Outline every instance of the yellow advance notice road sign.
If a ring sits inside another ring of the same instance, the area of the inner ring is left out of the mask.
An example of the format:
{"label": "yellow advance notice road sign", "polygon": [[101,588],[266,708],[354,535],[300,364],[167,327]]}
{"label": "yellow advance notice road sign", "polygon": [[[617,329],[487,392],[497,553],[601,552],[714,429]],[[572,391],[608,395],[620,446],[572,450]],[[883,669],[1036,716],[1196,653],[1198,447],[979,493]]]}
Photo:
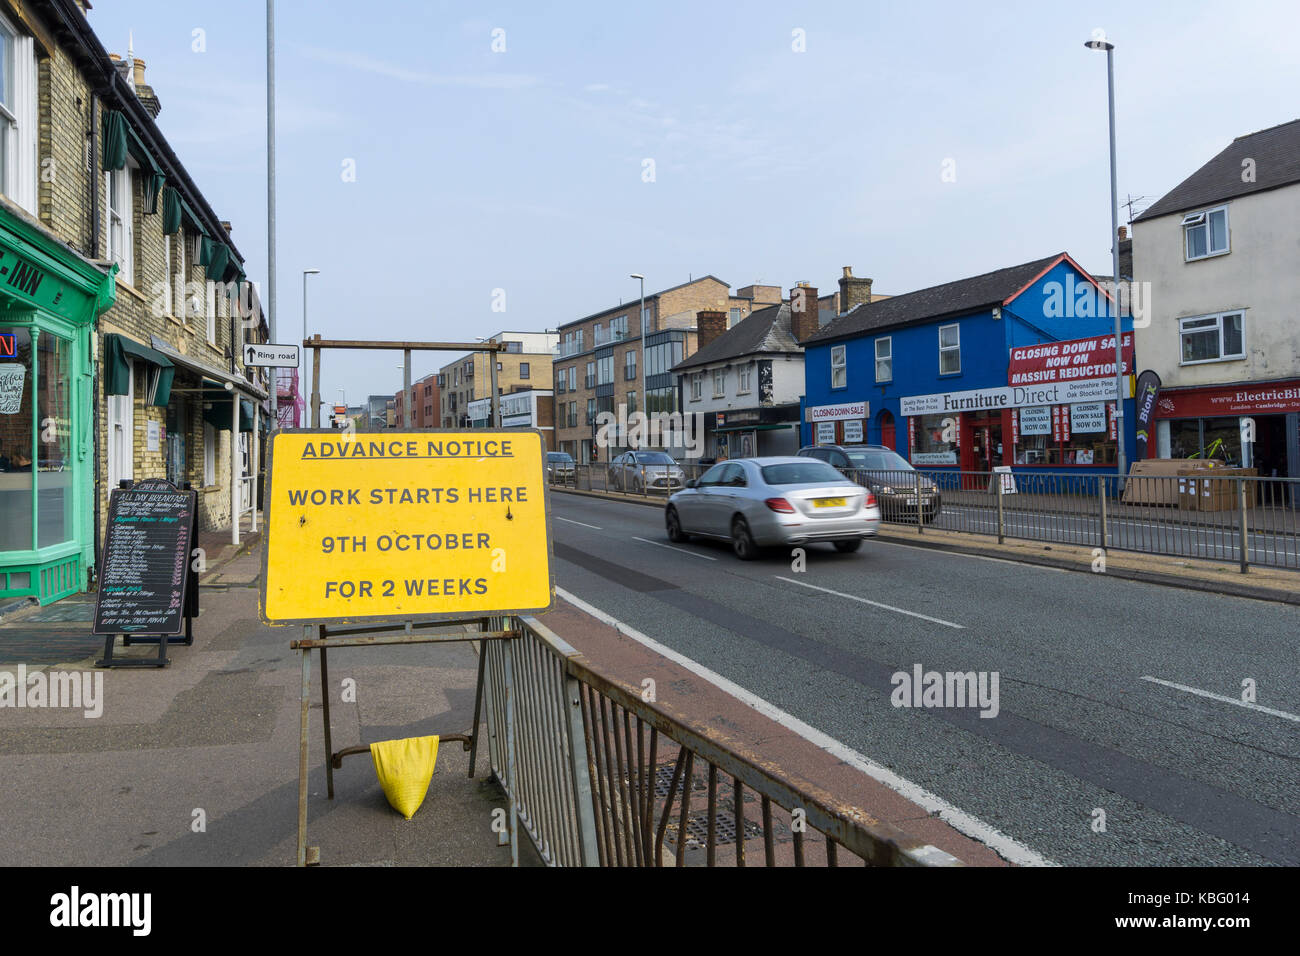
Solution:
{"label": "yellow advance notice road sign", "polygon": [[395,430],[349,434],[325,429],[278,431],[271,436],[262,600],[263,619],[274,624],[448,618],[543,611],[553,603],[543,437],[535,430]]}

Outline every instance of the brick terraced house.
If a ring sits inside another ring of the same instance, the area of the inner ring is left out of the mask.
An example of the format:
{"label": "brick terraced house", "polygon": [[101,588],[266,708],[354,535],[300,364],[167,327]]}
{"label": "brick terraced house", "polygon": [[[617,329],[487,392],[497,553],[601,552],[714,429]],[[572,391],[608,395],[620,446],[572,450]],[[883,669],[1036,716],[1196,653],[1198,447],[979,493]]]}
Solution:
{"label": "brick terraced house", "polygon": [[267,383],[243,371],[240,343],[266,340],[261,308],[229,233],[157,126],[160,99],[145,82],[145,61],[107,53],[85,18],[89,4],[68,0],[0,0],[0,62],[4,65],[0,131],[0,600],[32,596],[43,603],[87,589],[93,578],[111,489],[121,481],[160,477],[197,489],[201,529],[231,528],[232,513],[251,503]]}

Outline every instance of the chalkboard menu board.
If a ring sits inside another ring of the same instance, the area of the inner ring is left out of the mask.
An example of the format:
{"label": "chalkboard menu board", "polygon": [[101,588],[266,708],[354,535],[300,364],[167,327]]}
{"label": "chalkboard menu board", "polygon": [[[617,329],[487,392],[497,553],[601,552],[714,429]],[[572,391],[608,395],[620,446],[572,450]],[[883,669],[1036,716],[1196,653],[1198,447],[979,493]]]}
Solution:
{"label": "chalkboard menu board", "polygon": [[101,558],[99,587],[93,633],[99,635],[124,634],[181,635],[189,596],[191,551],[194,545],[196,496],[193,491],[183,491],[166,481],[152,478],[131,488],[111,491],[105,544]]}

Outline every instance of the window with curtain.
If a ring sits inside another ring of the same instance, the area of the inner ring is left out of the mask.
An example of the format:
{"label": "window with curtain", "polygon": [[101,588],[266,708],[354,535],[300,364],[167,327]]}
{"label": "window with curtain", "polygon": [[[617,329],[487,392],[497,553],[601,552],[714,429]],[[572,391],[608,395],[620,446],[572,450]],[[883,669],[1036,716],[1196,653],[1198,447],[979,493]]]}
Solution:
{"label": "window with curtain", "polygon": [[106,191],[108,211],[107,233],[108,249],[108,258],[118,264],[120,278],[127,283],[133,283],[133,165],[129,160],[122,169],[106,171]]}

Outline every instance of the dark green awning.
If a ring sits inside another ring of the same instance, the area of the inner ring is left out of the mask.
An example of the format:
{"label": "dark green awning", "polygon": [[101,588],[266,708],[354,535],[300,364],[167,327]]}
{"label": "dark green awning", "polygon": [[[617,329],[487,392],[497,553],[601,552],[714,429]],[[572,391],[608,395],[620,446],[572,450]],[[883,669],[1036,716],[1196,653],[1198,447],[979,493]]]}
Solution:
{"label": "dark green awning", "polygon": [[109,171],[124,169],[128,152],[128,126],[125,118],[120,111],[104,110],[102,126],[103,144],[102,162],[104,169]]}
{"label": "dark green awning", "polygon": [[[231,258],[229,247],[220,242],[212,241],[207,253],[206,266],[206,278],[216,281],[224,281],[224,277]],[[205,243],[211,241],[205,239]]]}
{"label": "dark green awning", "polygon": [[182,201],[178,192],[172,186],[166,186],[162,189],[163,203],[163,213],[162,228],[164,235],[173,235],[180,229],[182,218]]}
{"label": "dark green awning", "polygon": [[[203,420],[217,429],[229,431],[231,427],[232,399],[231,393],[205,380]],[[247,399],[240,399],[240,432],[253,432],[254,403]]]}
{"label": "dark green awning", "polygon": [[173,363],[160,352],[120,335],[108,333],[105,337],[105,379],[106,393],[110,395],[127,395],[130,391],[128,358],[140,359],[151,366],[146,377],[147,387],[146,404],[164,407],[168,405],[175,369]]}

